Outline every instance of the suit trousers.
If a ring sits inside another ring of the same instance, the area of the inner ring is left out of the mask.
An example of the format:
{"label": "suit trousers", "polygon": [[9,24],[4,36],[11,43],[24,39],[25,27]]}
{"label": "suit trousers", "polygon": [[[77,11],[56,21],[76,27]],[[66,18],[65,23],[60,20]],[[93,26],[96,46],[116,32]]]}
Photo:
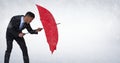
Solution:
{"label": "suit trousers", "polygon": [[15,40],[20,47],[21,49],[22,50],[24,63],[29,63],[29,58],[27,49],[25,41],[23,37],[22,38],[20,37],[15,38],[15,37],[8,33],[6,35],[7,49],[5,52],[4,61],[4,63],[9,63],[10,56],[13,45],[13,40]]}

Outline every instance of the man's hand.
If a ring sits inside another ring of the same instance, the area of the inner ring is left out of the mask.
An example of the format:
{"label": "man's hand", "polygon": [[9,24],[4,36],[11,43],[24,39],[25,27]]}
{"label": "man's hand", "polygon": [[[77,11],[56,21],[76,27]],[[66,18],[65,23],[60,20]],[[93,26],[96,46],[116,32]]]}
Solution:
{"label": "man's hand", "polygon": [[26,34],[23,33],[19,33],[19,37],[22,37]]}
{"label": "man's hand", "polygon": [[44,28],[40,28],[36,29],[36,32],[38,32],[42,30]]}

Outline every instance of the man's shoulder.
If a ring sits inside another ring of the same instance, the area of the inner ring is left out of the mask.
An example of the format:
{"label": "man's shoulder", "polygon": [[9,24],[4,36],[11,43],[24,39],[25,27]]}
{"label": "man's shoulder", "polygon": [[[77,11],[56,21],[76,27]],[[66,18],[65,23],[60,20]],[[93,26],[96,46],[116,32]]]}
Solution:
{"label": "man's shoulder", "polygon": [[16,21],[16,22],[20,21],[22,16],[25,16],[23,15],[15,15],[17,16],[13,16],[10,21],[11,22]]}
{"label": "man's shoulder", "polygon": [[25,15],[16,15],[11,18],[19,18]]}

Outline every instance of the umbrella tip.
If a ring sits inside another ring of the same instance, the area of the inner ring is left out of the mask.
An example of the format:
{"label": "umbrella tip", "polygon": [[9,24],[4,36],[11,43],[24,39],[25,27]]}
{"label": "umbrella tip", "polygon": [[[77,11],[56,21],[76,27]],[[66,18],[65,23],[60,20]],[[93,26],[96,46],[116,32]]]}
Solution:
{"label": "umbrella tip", "polygon": [[34,4],[37,6],[38,6],[38,4]]}
{"label": "umbrella tip", "polygon": [[51,53],[52,54],[55,52],[52,50]]}

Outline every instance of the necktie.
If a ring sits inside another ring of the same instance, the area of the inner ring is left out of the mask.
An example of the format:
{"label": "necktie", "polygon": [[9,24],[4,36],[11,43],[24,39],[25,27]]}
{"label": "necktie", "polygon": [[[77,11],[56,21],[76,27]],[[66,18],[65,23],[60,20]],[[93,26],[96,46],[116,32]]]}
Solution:
{"label": "necktie", "polygon": [[23,21],[20,25],[20,31],[23,27],[24,23]]}

